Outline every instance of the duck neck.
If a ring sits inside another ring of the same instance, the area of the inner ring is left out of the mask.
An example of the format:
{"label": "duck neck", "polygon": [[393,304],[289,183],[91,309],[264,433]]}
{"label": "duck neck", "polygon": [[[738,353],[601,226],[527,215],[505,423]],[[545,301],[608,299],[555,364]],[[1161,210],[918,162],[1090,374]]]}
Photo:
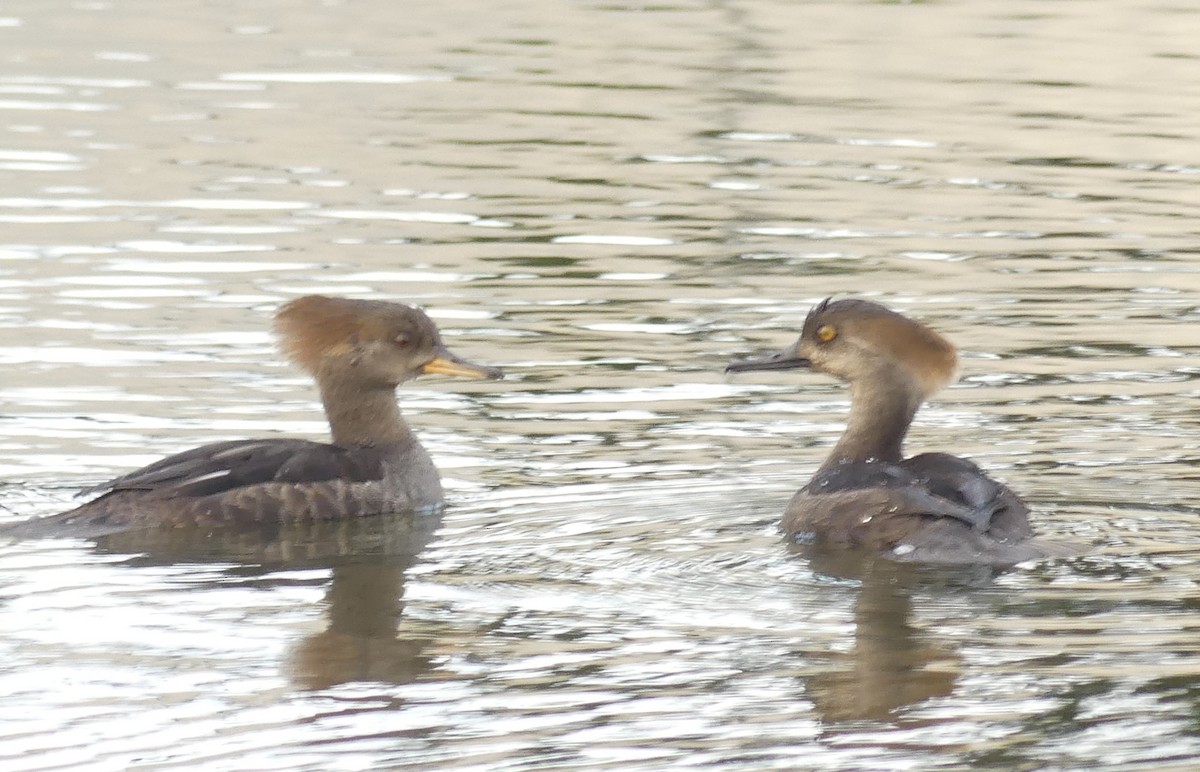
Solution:
{"label": "duck neck", "polygon": [[822,467],[822,471],[842,463],[870,461],[900,462],[903,457],[903,442],[910,425],[923,400],[922,396],[905,375],[895,369],[889,369],[872,377],[851,384],[851,409],[846,429]]}
{"label": "duck neck", "polygon": [[333,444],[345,448],[399,444],[412,441],[413,434],[403,419],[396,401],[394,386],[369,386],[360,379],[331,374],[324,374],[317,379],[326,415],[330,425]]}

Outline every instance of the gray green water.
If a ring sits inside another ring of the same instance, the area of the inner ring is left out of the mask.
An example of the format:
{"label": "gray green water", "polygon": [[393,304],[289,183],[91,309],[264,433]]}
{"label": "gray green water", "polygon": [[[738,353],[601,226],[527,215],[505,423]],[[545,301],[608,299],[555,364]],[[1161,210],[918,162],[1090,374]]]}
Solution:
{"label": "gray green water", "polygon": [[[738,769],[1192,769],[1200,752],[1200,491],[1198,425],[1200,11],[1180,2],[953,0],[932,3],[739,1],[405,3],[13,0],[0,9],[0,518],[9,522],[71,506],[73,491],[184,447],[231,437],[323,434],[312,387],[277,357],[266,329],[278,303],[307,291],[404,300],[425,305],[460,354],[506,367],[506,382],[420,381],[402,390],[403,407],[443,470],[451,503],[443,517],[198,544],[128,540],[0,543],[0,766],[7,770]],[[962,379],[922,412],[909,446],[968,454],[1029,498],[1040,532],[1093,544],[1088,556],[988,575],[913,576],[879,567],[863,577],[792,552],[773,529],[784,504],[836,437],[847,406],[845,390],[813,374],[722,375],[727,358],[788,343],[813,301],[850,294],[875,298],[934,324],[963,349]]]}

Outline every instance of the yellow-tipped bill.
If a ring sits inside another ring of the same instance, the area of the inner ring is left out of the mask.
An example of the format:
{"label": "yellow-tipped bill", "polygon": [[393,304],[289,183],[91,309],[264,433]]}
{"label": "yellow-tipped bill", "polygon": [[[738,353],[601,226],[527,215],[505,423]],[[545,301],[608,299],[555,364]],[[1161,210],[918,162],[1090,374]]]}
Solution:
{"label": "yellow-tipped bill", "polygon": [[422,374],[436,374],[459,377],[482,379],[503,379],[503,372],[498,368],[475,364],[460,358],[445,349],[441,349],[433,360],[424,365],[421,369]]}

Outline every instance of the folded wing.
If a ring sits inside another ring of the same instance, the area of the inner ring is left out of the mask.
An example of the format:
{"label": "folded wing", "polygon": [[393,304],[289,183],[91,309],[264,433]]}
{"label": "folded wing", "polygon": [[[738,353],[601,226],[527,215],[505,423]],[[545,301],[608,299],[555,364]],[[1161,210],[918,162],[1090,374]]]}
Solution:
{"label": "folded wing", "polygon": [[240,488],[271,482],[311,483],[327,481],[364,482],[382,479],[383,473],[383,454],[373,447],[347,449],[328,444],[295,439],[270,439],[266,440],[243,440],[215,443],[179,453],[85,491],[87,495],[137,490],[154,492],[164,497],[198,497],[224,493]]}

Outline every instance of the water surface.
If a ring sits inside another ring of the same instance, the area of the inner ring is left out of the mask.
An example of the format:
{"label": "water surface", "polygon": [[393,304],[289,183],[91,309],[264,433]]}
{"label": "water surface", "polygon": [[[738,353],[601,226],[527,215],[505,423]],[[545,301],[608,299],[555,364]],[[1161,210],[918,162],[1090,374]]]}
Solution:
{"label": "water surface", "polygon": [[[275,354],[268,319],[280,302],[310,292],[405,300],[427,307],[457,352],[508,371],[499,384],[423,379],[402,389],[402,406],[443,471],[451,505],[441,517],[261,533],[0,544],[0,765],[11,770],[645,769],[1190,768],[1200,751],[1200,553],[1195,326],[1200,317],[1198,13],[1170,2],[740,2],[407,4],[32,2],[7,3],[0,24],[0,511],[6,523],[71,507],[74,491],[194,444],[246,436],[323,436],[313,388]],[[829,295],[872,297],[934,324],[962,348],[961,380],[922,411],[909,446],[968,454],[1028,497],[1042,534],[1088,542],[1087,556],[991,574],[841,565],[790,549],[774,529],[782,508],[836,438],[848,406],[845,389],[812,373],[722,375],[727,359],[790,342],[810,305]]]}

